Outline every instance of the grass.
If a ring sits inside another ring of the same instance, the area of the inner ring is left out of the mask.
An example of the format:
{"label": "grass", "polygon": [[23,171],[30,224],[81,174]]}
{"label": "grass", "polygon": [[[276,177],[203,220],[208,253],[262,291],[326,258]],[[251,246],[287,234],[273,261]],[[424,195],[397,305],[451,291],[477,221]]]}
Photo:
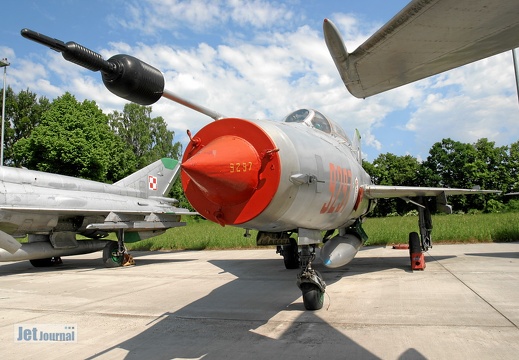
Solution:
{"label": "grass", "polygon": [[169,229],[165,234],[149,239],[134,243],[127,244],[128,250],[195,250],[234,249],[239,249],[256,247],[256,240],[257,231],[250,231],[250,237],[244,237],[245,230],[240,228],[232,227],[228,226],[224,227],[206,220],[196,220],[190,217],[187,217],[181,220],[187,222],[187,226]]}
{"label": "grass", "polygon": [[[186,218],[187,226],[183,227],[170,229],[163,235],[135,243],[127,244],[130,250],[171,250],[236,249],[251,248],[255,247],[256,231],[251,231],[251,237],[244,237],[245,230],[229,226],[223,227],[208,221]],[[433,215],[433,244],[444,243],[500,242],[515,241],[519,240],[519,213],[502,213],[498,214],[452,215]],[[362,225],[369,237],[367,245],[380,245],[404,243],[408,242],[409,232],[418,231],[418,218],[414,216],[401,217],[370,218]]]}
{"label": "grass", "polygon": [[[456,214],[450,215],[432,215],[433,225],[432,235],[433,243],[461,243],[484,242],[502,242],[515,241],[519,240],[519,213],[501,213],[499,214],[479,214],[471,215],[467,214],[461,215]],[[409,232],[415,231],[419,231],[417,217],[411,216],[407,217],[397,217],[377,218],[369,219],[365,222],[363,227],[369,237],[369,239],[366,245],[381,245],[390,244],[407,243]]]}

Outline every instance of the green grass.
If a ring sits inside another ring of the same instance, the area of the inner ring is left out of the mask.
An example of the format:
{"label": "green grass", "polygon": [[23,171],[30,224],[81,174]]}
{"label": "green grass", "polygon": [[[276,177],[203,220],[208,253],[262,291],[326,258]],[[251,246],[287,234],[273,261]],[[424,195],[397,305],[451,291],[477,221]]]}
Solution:
{"label": "green grass", "polygon": [[240,228],[232,227],[228,226],[224,227],[206,220],[197,220],[186,217],[181,220],[187,222],[187,226],[169,229],[165,234],[149,239],[126,245],[131,250],[197,250],[230,249],[251,248],[256,246],[256,231],[250,231],[250,237],[244,237],[245,230]]}
{"label": "green grass", "polygon": [[[501,214],[449,215],[433,215],[433,226],[432,235],[433,243],[496,242],[519,241],[519,213],[499,213]],[[369,239],[366,245],[381,245],[390,244],[407,243],[409,232],[415,231],[419,232],[418,223],[418,218],[414,216],[402,217],[370,218],[364,223],[363,227],[369,237]]]}
{"label": "green grass", "polygon": [[[245,238],[243,229],[228,226],[222,227],[209,221],[186,218],[188,225],[184,227],[169,229],[164,235],[134,243],[128,244],[129,250],[177,250],[230,249],[251,248],[255,247],[256,231],[251,231],[251,237]],[[433,215],[432,243],[495,242],[519,241],[519,213],[502,213],[500,214],[451,215]],[[401,217],[370,218],[365,221],[363,227],[369,237],[367,245],[381,245],[403,243],[408,243],[409,232],[418,231],[418,218],[414,216]]]}

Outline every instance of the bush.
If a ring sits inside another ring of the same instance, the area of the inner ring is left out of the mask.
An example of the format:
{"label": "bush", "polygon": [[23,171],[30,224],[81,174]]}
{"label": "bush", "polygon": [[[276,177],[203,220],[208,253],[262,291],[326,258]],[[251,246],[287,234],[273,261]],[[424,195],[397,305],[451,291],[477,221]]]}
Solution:
{"label": "bush", "polygon": [[485,212],[488,213],[498,213],[503,211],[506,207],[503,203],[497,200],[491,199],[489,200],[488,200],[485,206]]}

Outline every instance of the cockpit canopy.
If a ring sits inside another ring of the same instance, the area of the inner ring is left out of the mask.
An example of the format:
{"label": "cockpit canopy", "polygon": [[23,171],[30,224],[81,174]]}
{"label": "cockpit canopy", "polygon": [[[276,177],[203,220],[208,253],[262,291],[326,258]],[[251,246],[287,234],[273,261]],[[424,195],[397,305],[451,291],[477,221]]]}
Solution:
{"label": "cockpit canopy", "polygon": [[319,112],[315,110],[311,109],[300,109],[293,112],[286,116],[283,122],[290,122],[303,123],[306,125],[324,132],[342,138],[350,144],[352,143],[342,128]]}

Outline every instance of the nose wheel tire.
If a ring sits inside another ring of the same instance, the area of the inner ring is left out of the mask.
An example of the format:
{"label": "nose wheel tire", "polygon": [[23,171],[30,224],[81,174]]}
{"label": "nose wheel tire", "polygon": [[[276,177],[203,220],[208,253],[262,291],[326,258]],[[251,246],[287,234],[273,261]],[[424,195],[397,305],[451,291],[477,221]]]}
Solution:
{"label": "nose wheel tire", "polygon": [[319,310],[323,307],[324,301],[324,293],[318,286],[311,283],[301,283],[301,288],[303,299],[304,306],[308,310]]}

